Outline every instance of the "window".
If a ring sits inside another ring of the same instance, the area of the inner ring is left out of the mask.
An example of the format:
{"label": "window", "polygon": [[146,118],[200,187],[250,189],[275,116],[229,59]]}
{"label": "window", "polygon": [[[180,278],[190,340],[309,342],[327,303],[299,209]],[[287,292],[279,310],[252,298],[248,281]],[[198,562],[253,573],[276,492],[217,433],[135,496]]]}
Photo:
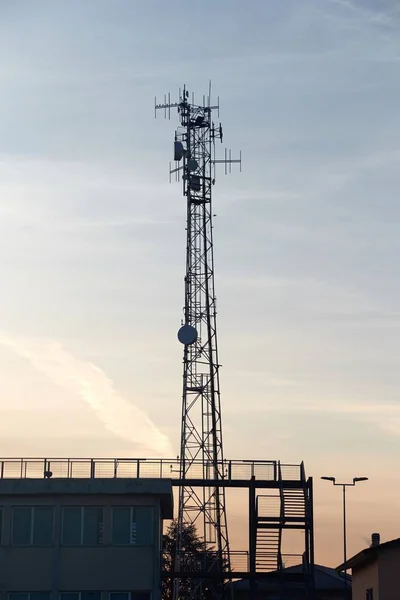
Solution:
{"label": "window", "polygon": [[101,592],[95,591],[85,591],[83,592],[62,592],[58,595],[60,600],[101,600]]}
{"label": "window", "polygon": [[53,514],[53,507],[48,506],[36,507],[19,506],[12,508],[12,545],[26,545],[47,546],[53,544],[53,525],[54,521]]}
{"label": "window", "polygon": [[50,592],[10,592],[7,596],[8,600],[50,600]]}
{"label": "window", "polygon": [[98,545],[103,543],[103,507],[87,507],[71,506],[63,508],[62,541],[63,545]]}
{"label": "window", "polygon": [[149,506],[133,507],[127,507],[122,506],[113,508],[112,519],[112,543],[116,545],[151,545],[153,542],[153,507]]}
{"label": "window", "polygon": [[373,588],[369,588],[367,589],[366,590],[366,600],[373,600]]}
{"label": "window", "polygon": [[151,600],[151,593],[148,591],[141,591],[139,592],[110,592],[109,596],[109,600]]}

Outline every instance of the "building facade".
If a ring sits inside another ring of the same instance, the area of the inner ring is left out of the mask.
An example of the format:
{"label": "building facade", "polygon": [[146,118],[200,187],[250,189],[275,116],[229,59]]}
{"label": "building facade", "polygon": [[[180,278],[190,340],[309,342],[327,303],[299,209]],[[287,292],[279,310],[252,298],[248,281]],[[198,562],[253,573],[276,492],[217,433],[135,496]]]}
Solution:
{"label": "building facade", "polygon": [[160,600],[160,562],[163,519],[170,519],[173,515],[172,481],[165,479],[4,479],[0,480],[0,600]]}
{"label": "building facade", "polygon": [[399,581],[400,563],[400,538],[380,544],[378,540],[378,542],[363,550],[351,558],[347,562],[347,567],[352,569],[352,576],[353,600],[399,600],[400,596],[400,585]]}

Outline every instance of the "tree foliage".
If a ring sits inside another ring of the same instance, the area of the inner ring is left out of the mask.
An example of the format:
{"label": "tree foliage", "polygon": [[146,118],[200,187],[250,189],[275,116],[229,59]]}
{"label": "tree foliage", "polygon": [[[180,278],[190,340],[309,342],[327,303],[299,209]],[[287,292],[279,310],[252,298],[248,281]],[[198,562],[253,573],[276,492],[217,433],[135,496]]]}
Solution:
{"label": "tree foliage", "polygon": [[[162,596],[163,600],[172,600],[173,594],[173,574],[179,562],[179,571],[187,575],[180,578],[179,596],[180,600],[188,600],[193,597],[195,588],[197,591],[195,596],[208,600],[215,597],[215,593],[221,592],[225,586],[224,578],[216,576],[226,570],[226,561],[220,566],[220,560],[216,552],[211,547],[207,548],[198,535],[194,524],[184,524],[182,532],[182,547],[178,563],[176,559],[176,546],[178,530],[178,522],[173,520],[163,538],[163,567]],[[199,585],[201,590],[198,594]],[[168,573],[172,574],[168,578]]]}

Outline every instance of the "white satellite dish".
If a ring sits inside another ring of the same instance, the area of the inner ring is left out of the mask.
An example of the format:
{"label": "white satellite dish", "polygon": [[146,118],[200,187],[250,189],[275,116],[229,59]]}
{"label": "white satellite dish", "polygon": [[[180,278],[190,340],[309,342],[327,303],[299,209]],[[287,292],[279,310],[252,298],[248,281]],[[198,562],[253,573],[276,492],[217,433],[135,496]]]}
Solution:
{"label": "white satellite dish", "polygon": [[184,345],[190,345],[196,342],[198,336],[197,331],[193,326],[189,325],[186,324],[181,327],[178,332],[178,340]]}

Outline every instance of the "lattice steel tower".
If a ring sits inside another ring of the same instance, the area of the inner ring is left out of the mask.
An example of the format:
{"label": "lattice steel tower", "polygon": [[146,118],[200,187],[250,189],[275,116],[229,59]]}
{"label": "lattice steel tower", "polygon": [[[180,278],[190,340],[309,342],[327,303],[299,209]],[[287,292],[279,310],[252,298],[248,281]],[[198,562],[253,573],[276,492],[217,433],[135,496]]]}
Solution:
{"label": "lattice steel tower", "polygon": [[[217,110],[219,115],[219,103],[213,107],[210,102],[211,88],[207,100],[204,96],[202,105],[196,104],[193,95],[190,102],[188,91],[184,88],[177,103],[171,103],[169,94],[162,104],[155,103],[155,110],[162,109],[166,117],[170,117],[171,108],[177,108],[181,125],[175,131],[174,153],[175,167],[170,169],[170,175],[183,182],[183,194],[187,200],[187,229],[184,319],[178,333],[178,340],[184,345],[181,441],[179,463],[180,475],[176,577],[174,588],[174,599],[179,597],[179,575],[184,547],[183,530],[185,524],[194,523],[207,548],[211,547],[215,550],[213,564],[198,565],[199,573],[212,570],[215,578],[216,571],[230,568],[229,546],[225,502],[225,487],[218,485],[218,481],[225,478],[222,436],[220,392],[216,320],[216,301],[214,287],[213,229],[212,220],[212,188],[215,182],[215,164],[220,163],[225,164],[225,173],[230,172],[232,163],[241,163],[241,157],[235,160],[225,149],[225,158],[215,159],[215,140],[222,140],[223,134],[221,125],[216,126],[212,120],[212,111]],[[190,593],[194,597],[201,597],[201,576]],[[197,479],[205,483],[193,488],[193,481]]]}

